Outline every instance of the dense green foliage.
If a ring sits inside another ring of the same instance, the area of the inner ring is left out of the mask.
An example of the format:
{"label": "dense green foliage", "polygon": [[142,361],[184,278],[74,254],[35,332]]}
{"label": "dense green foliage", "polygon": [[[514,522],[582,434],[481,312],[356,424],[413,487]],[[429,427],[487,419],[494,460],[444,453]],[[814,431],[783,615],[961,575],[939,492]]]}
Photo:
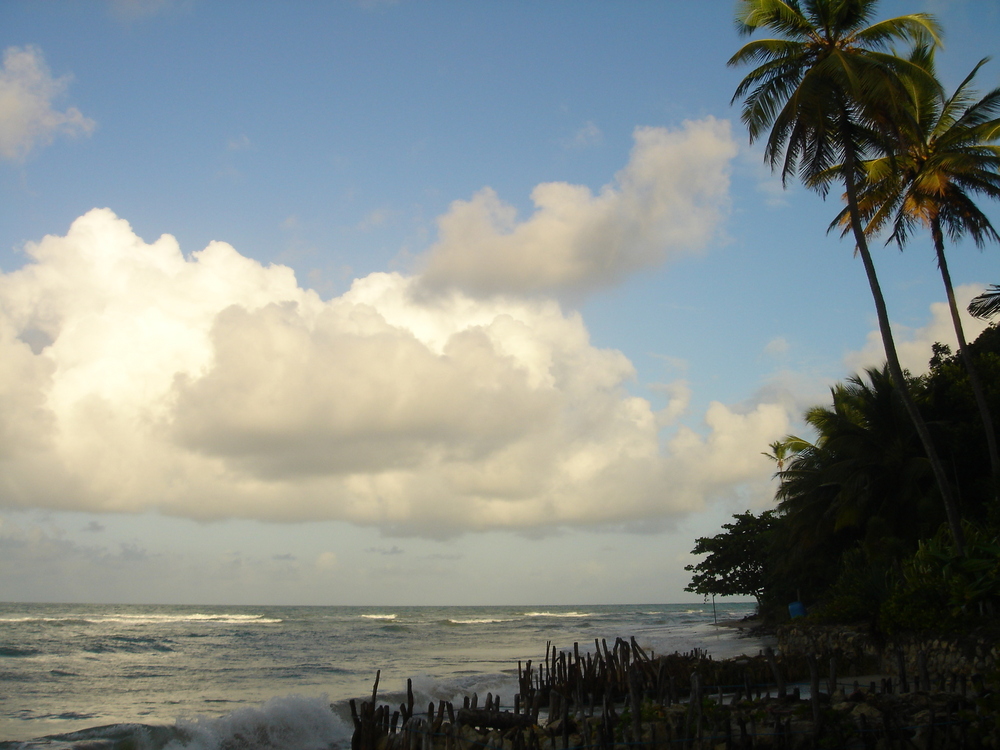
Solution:
{"label": "dense green foliage", "polygon": [[767,511],[756,517],[750,511],[734,516],[734,522],[721,525],[726,531],[715,536],[697,539],[693,554],[706,554],[707,558],[695,565],[688,565],[684,569],[693,573],[692,581],[684,590],[704,595],[743,596],[753,596],[759,600],[764,587],[764,576],[767,560],[767,545],[761,543],[769,534],[773,526],[774,511]]}
{"label": "dense green foliage", "polygon": [[[738,0],[736,27],[745,36],[764,30],[775,36],[746,43],[728,62],[752,67],[735,92],[752,141],[765,139],[765,160],[786,179],[794,175],[825,196],[834,183],[844,186],[844,207],[832,224],[852,237],[870,283],[887,365],[860,373],[831,389],[831,404],[812,407],[804,417],[815,438],[792,436],[771,444],[768,454],[777,464],[777,508],[758,516],[742,513],[717,536],[698,539],[694,551],[709,557],[687,569],[695,574],[687,590],[705,594],[753,594],[767,614],[783,613],[786,602],[804,601],[820,621],[867,621],[885,633],[911,629],[948,629],[994,615],[1000,602],[1000,460],[993,414],[1000,414],[1000,329],[993,325],[971,344],[966,343],[947,265],[944,238],[971,237],[980,247],[1000,236],[972,199],[1000,198],[1000,88],[981,97],[969,88],[984,59],[949,96],[936,78],[933,60],[940,33],[934,17],[922,13],[875,21],[878,0]],[[936,344],[928,373],[916,379],[901,368],[868,241],[884,229],[901,248],[918,227],[929,229],[960,348],[957,353]],[[996,286],[971,304],[972,313],[987,318],[997,312]],[[898,43],[910,48],[907,54],[896,53]]]}
{"label": "dense green foliage", "polygon": [[[714,537],[698,539],[693,553],[708,555],[704,561],[687,567],[694,574],[687,590],[703,594],[756,595],[765,613],[780,619],[788,602],[803,600],[816,620],[842,622],[866,621],[885,633],[911,629],[956,629],[972,623],[988,621],[1000,608],[1000,510],[975,401],[964,366],[943,346],[937,345],[928,374],[909,383],[949,466],[950,479],[959,491],[967,546],[964,556],[957,554],[922,446],[885,370],[871,369],[831,388],[831,403],[808,410],[805,420],[817,436],[811,440],[793,435],[770,447],[778,468],[777,508],[759,515],[740,513]],[[991,407],[1000,410],[1000,327],[991,326],[968,349],[984,378]]]}

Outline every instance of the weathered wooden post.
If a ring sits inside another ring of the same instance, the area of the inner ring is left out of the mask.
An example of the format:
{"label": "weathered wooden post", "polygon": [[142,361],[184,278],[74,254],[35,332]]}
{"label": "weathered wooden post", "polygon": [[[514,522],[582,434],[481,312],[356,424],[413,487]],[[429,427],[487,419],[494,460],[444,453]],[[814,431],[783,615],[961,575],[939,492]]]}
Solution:
{"label": "weathered wooden post", "polygon": [[786,696],[785,681],[777,664],[773,649],[769,646],[765,648],[765,657],[768,663],[771,668],[778,691],[778,698],[783,700]]}
{"label": "weathered wooden post", "polygon": [[917,667],[920,685],[917,688],[926,692],[931,692],[931,681],[929,675],[927,663],[927,655],[924,650],[920,650],[917,655]]}
{"label": "weathered wooden post", "polygon": [[898,680],[899,689],[900,693],[909,693],[909,685],[906,670],[905,656],[901,647],[896,647],[895,652],[896,660],[897,664]]}
{"label": "weathered wooden post", "polygon": [[818,741],[821,730],[821,718],[819,694],[819,676],[817,659],[815,654],[810,653],[807,658],[810,675],[810,688],[811,694],[810,698],[811,702],[813,719],[813,735],[814,741]]}

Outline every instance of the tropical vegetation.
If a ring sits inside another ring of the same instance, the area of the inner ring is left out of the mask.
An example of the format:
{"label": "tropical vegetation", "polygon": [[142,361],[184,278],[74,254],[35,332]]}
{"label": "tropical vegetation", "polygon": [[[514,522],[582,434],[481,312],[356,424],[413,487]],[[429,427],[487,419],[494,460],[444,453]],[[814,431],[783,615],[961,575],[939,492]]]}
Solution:
{"label": "tropical vegetation", "polygon": [[[774,37],[746,42],[728,63],[752,67],[735,92],[752,141],[765,138],[765,158],[784,180],[794,176],[825,197],[835,184],[843,188],[843,206],[832,222],[852,238],[869,282],[886,356],[886,365],[856,374],[831,388],[831,402],[813,407],[803,416],[809,435],[789,435],[767,447],[777,469],[776,507],[759,515],[740,513],[716,536],[697,539],[694,553],[708,557],[686,568],[694,575],[687,590],[705,594],[755,595],[766,615],[781,617],[788,602],[804,602],[816,620],[867,621],[884,633],[920,628],[949,629],[995,618],[1000,602],[1000,466],[995,418],[1000,409],[1000,323],[988,327],[974,342],[967,342],[948,266],[945,242],[969,237],[980,249],[1000,236],[976,201],[1000,198],[1000,87],[980,96],[971,86],[986,60],[981,61],[950,95],[936,78],[935,57],[941,31],[932,16],[919,13],[877,21],[877,0],[742,0],[737,4],[736,27],[746,36],[765,29]],[[902,369],[868,241],[885,236],[902,250],[920,228],[928,230],[948,301],[959,349],[935,344],[926,374],[915,376]],[[1000,313],[1000,286],[994,285],[971,302],[969,312],[986,320]]]}
{"label": "tropical vegetation", "polygon": [[[832,387],[829,403],[811,408],[804,417],[815,438],[791,435],[771,446],[777,469],[776,507],[759,514],[740,512],[717,536],[698,539],[692,552],[706,557],[687,568],[693,575],[687,590],[703,594],[756,596],[764,613],[773,619],[787,617],[786,604],[800,600],[821,621],[866,621],[885,632],[935,625],[939,629],[988,621],[1000,608],[1000,506],[967,370],[946,346],[937,345],[926,375],[907,378],[909,388],[930,426],[949,468],[949,477],[960,494],[966,545],[963,555],[956,550],[923,448],[887,369],[872,368]],[[988,327],[967,349],[984,379],[989,407],[1000,408],[1000,326]]]}
{"label": "tropical vegetation", "polygon": [[739,85],[732,100],[743,99],[742,118],[748,127],[751,143],[769,130],[764,154],[773,169],[780,169],[783,180],[797,173],[805,185],[826,195],[835,176],[843,181],[849,224],[869,282],[890,373],[930,463],[956,546],[963,550],[962,529],[955,496],[929,430],[911,395],[898,357],[885,302],[868,243],[859,202],[859,187],[865,180],[864,160],[893,152],[893,137],[912,116],[912,89],[937,85],[929,71],[891,52],[892,43],[925,46],[939,42],[939,28],[931,15],[919,13],[874,22],[877,0],[742,0],[737,6],[736,28],[745,36],[765,28],[778,36],[746,43],[729,61],[730,66],[750,64],[755,66]]}

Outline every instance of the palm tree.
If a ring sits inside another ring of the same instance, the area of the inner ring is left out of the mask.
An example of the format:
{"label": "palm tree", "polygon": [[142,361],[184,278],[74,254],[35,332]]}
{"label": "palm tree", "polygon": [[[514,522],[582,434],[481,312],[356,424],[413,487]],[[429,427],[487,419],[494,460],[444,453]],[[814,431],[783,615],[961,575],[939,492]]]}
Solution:
{"label": "palm tree", "polygon": [[817,435],[813,442],[791,435],[780,442],[786,455],[785,468],[777,474],[780,482],[776,495],[779,522],[774,531],[780,551],[772,564],[780,577],[791,577],[810,600],[823,597],[838,577],[851,574],[847,555],[859,553],[870,562],[880,558],[885,566],[915,551],[917,540],[933,535],[943,519],[942,507],[934,492],[934,481],[916,431],[886,368],[869,370],[831,388],[831,404],[810,408],[804,419]]}
{"label": "palm tree", "polygon": [[[865,233],[876,233],[891,221],[893,229],[886,243],[896,242],[901,250],[917,225],[930,229],[959,347],[958,354],[969,377],[986,436],[987,448],[993,477],[1000,477],[1000,459],[994,427],[982,384],[967,344],[945,254],[944,233],[954,241],[968,234],[981,249],[988,238],[1000,242],[1000,235],[972,199],[974,194],[1000,200],[1000,147],[992,143],[1000,138],[1000,87],[980,98],[968,87],[988,57],[980,61],[950,97],[946,97],[940,87],[923,85],[920,79],[912,81],[912,115],[900,126],[892,154],[867,162],[868,181],[858,192],[861,211],[869,218]],[[918,45],[908,59],[934,76],[934,49]],[[841,222],[848,218],[843,210]]]}
{"label": "palm tree", "polygon": [[912,113],[907,79],[923,78],[926,85],[932,85],[926,72],[904,59],[886,51],[891,43],[924,44],[938,42],[938,23],[928,14],[913,14],[872,23],[878,0],[739,0],[735,25],[743,36],[767,27],[781,36],[748,42],[728,61],[730,66],[749,64],[756,65],[738,86],[732,101],[744,97],[742,116],[753,143],[770,127],[764,154],[773,169],[779,167],[784,181],[797,172],[805,184],[825,195],[830,184],[822,177],[840,163],[851,226],[872,293],[889,369],[931,464],[958,551],[964,552],[962,527],[952,489],[926,425],[910,395],[896,351],[886,307],[864,231],[858,203],[858,186],[864,179],[862,160],[885,152],[890,135]]}
{"label": "palm tree", "polygon": [[793,456],[793,450],[790,445],[788,438],[784,440],[774,441],[769,446],[772,452],[762,452],[762,454],[775,462],[777,466],[777,476],[783,472],[785,463],[792,454]]}
{"label": "palm tree", "polygon": [[868,368],[863,374],[853,376],[831,388],[832,405],[813,407],[806,412],[804,421],[818,433],[814,443],[789,435],[783,442],[787,448],[786,468],[779,473],[780,485],[776,495],[780,509],[791,519],[810,519],[801,530],[807,534],[822,526],[828,528],[818,536],[832,535],[849,529],[862,536],[866,526],[873,522],[891,529],[895,536],[913,541],[931,533],[941,522],[939,506],[928,508],[926,500],[934,482],[925,460],[921,459],[919,439],[887,369]]}

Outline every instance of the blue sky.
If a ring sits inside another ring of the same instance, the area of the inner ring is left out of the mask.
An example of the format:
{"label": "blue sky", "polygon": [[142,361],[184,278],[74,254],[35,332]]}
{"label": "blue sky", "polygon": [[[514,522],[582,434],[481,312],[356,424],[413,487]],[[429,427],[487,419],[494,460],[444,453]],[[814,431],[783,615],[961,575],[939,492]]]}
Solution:
{"label": "blue sky", "polygon": [[[6,364],[0,373],[0,600],[348,604],[693,602],[683,590],[694,537],[713,534],[731,513],[766,508],[773,491],[767,443],[799,428],[802,409],[823,400],[832,382],[881,359],[869,290],[850,244],[824,232],[838,205],[771,176],[729,102],[743,71],[724,66],[738,46],[730,2],[213,2],[177,0],[12,2],[0,6],[0,344]],[[905,365],[919,372],[934,340],[950,340],[930,242],[918,235],[904,253],[878,248],[876,258]],[[882,15],[932,11],[946,29],[938,67],[951,89],[1000,39],[1000,7],[983,1],[882,2]],[[952,248],[952,274],[966,299],[997,279],[996,249],[969,246]],[[993,61],[978,76],[981,91],[998,85],[1000,70]]]}

